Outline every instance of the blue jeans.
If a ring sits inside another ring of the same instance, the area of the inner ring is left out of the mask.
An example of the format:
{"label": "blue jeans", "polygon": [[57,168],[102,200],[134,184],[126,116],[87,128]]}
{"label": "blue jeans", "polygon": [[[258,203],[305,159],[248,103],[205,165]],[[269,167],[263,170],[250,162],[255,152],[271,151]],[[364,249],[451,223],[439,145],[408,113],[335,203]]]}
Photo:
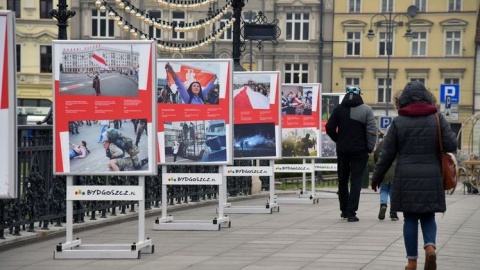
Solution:
{"label": "blue jeans", "polygon": [[388,197],[390,197],[391,198],[393,190],[392,185],[392,184],[388,183],[390,184],[381,183],[380,190],[380,204],[383,204],[388,205]]}
{"label": "blue jeans", "polygon": [[424,248],[429,245],[435,247],[436,245],[436,240],[437,228],[435,220],[435,213],[412,213],[404,212],[404,223],[403,232],[406,251],[407,255],[407,259],[418,259],[418,221],[420,221],[423,236],[424,244]]}
{"label": "blue jeans", "polygon": [[72,159],[76,156],[79,155],[72,149],[69,150],[69,155],[70,159]]}

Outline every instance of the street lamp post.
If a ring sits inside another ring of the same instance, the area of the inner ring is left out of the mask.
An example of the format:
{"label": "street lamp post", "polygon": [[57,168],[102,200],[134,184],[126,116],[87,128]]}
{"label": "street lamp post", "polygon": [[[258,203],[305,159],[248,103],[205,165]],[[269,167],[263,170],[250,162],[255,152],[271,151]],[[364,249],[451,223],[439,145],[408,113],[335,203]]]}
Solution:
{"label": "street lamp post", "polygon": [[245,71],[245,69],[240,65],[241,50],[243,46],[241,39],[241,18],[242,10],[245,5],[245,1],[249,0],[233,0],[232,2],[233,14],[234,19],[235,17],[235,22],[233,23],[232,34],[232,56],[234,63],[234,71]]}
{"label": "street lamp post", "polygon": [[407,13],[398,13],[394,14],[391,12],[388,13],[388,16],[382,13],[375,14],[371,17],[370,28],[368,31],[367,37],[370,41],[375,37],[375,33],[373,29],[373,19],[378,19],[374,26],[378,29],[380,27],[384,27],[386,31],[385,43],[385,47],[387,56],[387,64],[386,87],[387,85],[385,96],[386,105],[385,112],[386,116],[388,116],[389,110],[389,102],[391,97],[390,93],[391,91],[390,64],[392,52],[393,42],[393,32],[397,26],[398,27],[403,26],[402,18],[406,18],[408,22],[407,23],[407,29],[404,36],[409,42],[413,37],[412,31],[410,27],[410,18],[415,16],[418,9],[416,6],[409,6]]}
{"label": "street lamp post", "polygon": [[[59,0],[57,5],[58,9],[54,9],[49,12],[50,15],[55,18],[59,22],[57,23],[58,29],[58,37],[56,37],[60,40],[67,40],[67,29],[68,25],[67,20],[74,16],[75,16],[76,12],[71,10],[67,10],[68,6],[66,3],[66,0]],[[44,123],[51,124],[53,123],[53,107],[51,107],[48,113],[42,121],[37,121],[38,126],[39,125]]]}
{"label": "street lamp post", "polygon": [[[216,2],[213,2],[209,8],[207,13],[209,17],[210,17],[216,13]],[[216,58],[216,52],[215,54],[216,46],[215,41],[213,41],[212,44],[212,58]],[[216,23],[212,23],[212,34],[215,34],[216,28]]]}

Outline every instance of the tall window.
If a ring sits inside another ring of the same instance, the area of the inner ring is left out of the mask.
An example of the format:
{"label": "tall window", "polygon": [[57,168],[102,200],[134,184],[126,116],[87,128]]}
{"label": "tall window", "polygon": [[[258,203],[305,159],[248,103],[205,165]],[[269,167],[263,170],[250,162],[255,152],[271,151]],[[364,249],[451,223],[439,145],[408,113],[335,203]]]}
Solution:
{"label": "tall window", "polygon": [[40,48],[40,72],[43,73],[51,73],[52,69],[51,70],[52,58],[52,46],[48,45],[41,45]]}
{"label": "tall window", "polygon": [[461,32],[459,31],[446,31],[445,34],[446,38],[445,43],[445,48],[446,50],[445,55],[448,56],[460,56],[461,40]]}
{"label": "tall window", "polygon": [[293,41],[309,41],[309,13],[286,13],[286,40]]}
{"label": "tall window", "polygon": [[426,35],[427,37],[427,32],[413,32],[413,37],[411,43],[412,52],[411,53],[412,56],[426,56],[427,40]]}
{"label": "tall window", "polygon": [[[221,40],[232,40],[232,28],[227,28],[220,37]],[[230,13],[225,14],[223,18],[221,19],[220,24],[219,23],[220,28],[225,27],[226,23],[227,25],[228,20],[230,20],[232,16],[232,13],[228,12]]]}
{"label": "tall window", "polygon": [[286,63],[285,66],[285,83],[308,83],[308,64],[294,63]]}
{"label": "tall window", "polygon": [[460,84],[460,79],[458,78],[445,78],[444,81],[445,84]]}
{"label": "tall window", "polygon": [[358,13],[362,10],[360,10],[361,4],[361,0],[349,0],[349,12],[352,13]]}
{"label": "tall window", "polygon": [[[161,38],[161,30],[156,28],[153,26],[148,26],[148,35],[152,38]],[[150,18],[154,20],[156,19],[160,19],[162,18],[161,13],[161,11],[157,10],[153,10],[148,12]]]}
{"label": "tall window", "polygon": [[[172,14],[172,22],[175,23],[177,24],[175,25],[181,25],[185,24],[185,12],[181,11],[173,11]],[[177,40],[184,40],[185,38],[185,32],[178,32],[172,31],[172,39]]]}
{"label": "tall window", "polygon": [[40,0],[40,18],[43,19],[49,19],[53,17],[48,13],[53,9],[53,0]]}
{"label": "tall window", "polygon": [[448,3],[448,11],[461,11],[462,1],[460,0],[449,0]]}
{"label": "tall window", "polygon": [[[386,103],[387,99],[390,103],[391,101],[391,94],[392,90],[391,83],[392,82],[391,77],[387,82],[387,79],[385,78],[378,78],[377,83],[378,83],[377,92],[377,101],[380,103]],[[388,81],[388,85],[387,83]]]}
{"label": "tall window", "polygon": [[393,12],[394,0],[382,0],[382,6],[381,4],[382,12]]}
{"label": "tall window", "polygon": [[21,16],[21,9],[20,0],[7,0],[7,9],[13,11],[15,11],[15,18],[20,18]]}
{"label": "tall window", "polygon": [[360,56],[361,42],[361,33],[359,32],[347,32],[347,39],[346,37],[347,45],[347,50],[346,55],[349,56]]}
{"label": "tall window", "polygon": [[94,37],[114,37],[114,28],[115,30],[114,20],[109,18],[107,15],[108,11],[103,13],[96,9],[92,9],[92,21],[91,36]]}
{"label": "tall window", "polygon": [[21,46],[20,44],[16,44],[16,71],[19,72],[21,71]]}
{"label": "tall window", "polygon": [[393,40],[393,33],[390,34],[392,35],[389,39],[388,37],[388,33],[386,32],[380,32],[379,35],[379,55],[382,56],[388,56],[389,54],[392,55],[393,53],[393,42],[388,42],[392,40]]}
{"label": "tall window", "polygon": [[360,78],[354,77],[349,77],[345,78],[345,86],[354,85],[359,86],[360,84]]}
{"label": "tall window", "polygon": [[415,0],[415,5],[419,10],[421,12],[426,12],[427,0]]}

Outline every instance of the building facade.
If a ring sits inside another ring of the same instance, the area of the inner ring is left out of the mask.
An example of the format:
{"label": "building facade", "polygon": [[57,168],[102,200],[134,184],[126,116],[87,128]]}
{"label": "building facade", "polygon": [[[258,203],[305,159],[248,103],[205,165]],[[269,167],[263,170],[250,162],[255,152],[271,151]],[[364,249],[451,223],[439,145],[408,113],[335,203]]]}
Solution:
{"label": "building facade", "polygon": [[[440,102],[441,84],[459,84],[460,94],[457,117],[450,120],[454,128],[458,129],[461,123],[480,108],[479,91],[475,91],[476,49],[475,36],[477,28],[480,0],[279,0],[233,0],[244,3],[241,14],[242,21],[277,25],[279,30],[275,41],[246,40],[240,44],[232,44],[234,33],[228,25],[235,12],[227,6],[233,2],[229,0],[205,1],[198,5],[187,8],[173,5],[174,1],[67,0],[68,8],[76,12],[75,16],[69,20],[68,37],[75,40],[118,40],[146,38],[157,39],[159,43],[171,47],[191,47],[195,50],[157,50],[157,58],[231,58],[236,46],[241,48],[240,63],[245,70],[282,71],[282,83],[322,83],[324,92],[344,92],[345,85],[356,84],[362,88],[364,100],[374,108],[376,115],[396,115],[391,98],[396,91],[401,90],[408,81],[417,80],[424,82]],[[16,10],[17,26],[18,93],[20,98],[31,97],[35,99],[51,98],[51,83],[51,41],[57,37],[58,27],[47,11],[57,6],[58,0],[0,0],[0,8]],[[189,30],[185,32],[172,31],[172,24]],[[220,12],[224,15],[213,23],[210,19]],[[212,35],[216,37],[213,42],[206,42]],[[372,31],[371,40],[366,36]]]}
{"label": "building facade", "polygon": [[52,48],[52,40],[56,39],[58,30],[56,23],[48,13],[57,4],[57,0],[0,0],[0,9],[11,10],[15,12],[16,22],[16,46],[17,78],[17,91],[19,110],[25,109],[24,113],[35,114],[46,114],[52,103],[52,75],[51,70]]}
{"label": "building facade", "polygon": [[[332,30],[321,26],[328,23],[322,22],[321,18],[333,18],[333,0],[304,0],[300,1],[292,0],[267,0],[249,1],[245,0],[241,16],[243,22],[254,22],[258,18],[265,24],[276,22],[280,31],[278,37],[274,42],[266,40],[261,42],[246,40],[241,46],[242,52],[240,62],[245,70],[258,70],[262,71],[279,70],[283,71],[285,83],[296,83],[300,82],[309,83],[323,81],[328,92],[329,87],[330,69],[323,68],[322,62],[331,62],[330,52]],[[92,0],[72,1],[71,7],[78,13],[70,22],[72,39],[128,39],[133,38],[130,32],[132,27],[136,29],[139,37],[143,33],[149,38],[155,38],[164,42],[181,46],[193,43],[201,43],[206,38],[222,29],[233,15],[233,10],[229,9],[220,20],[194,31],[182,32],[176,32],[169,29],[155,27],[138,19],[142,16],[135,13],[141,12],[158,22],[174,22],[178,25],[197,24],[223,8],[232,1],[217,0],[198,7],[185,9],[162,5],[154,1],[128,1],[122,8],[114,1],[107,1],[106,10],[103,14]],[[228,28],[213,42],[189,52],[172,52],[158,50],[157,58],[231,58],[233,49],[233,37],[232,28]],[[118,26],[118,21],[108,16],[111,9],[124,21],[131,26],[126,32]],[[320,46],[320,34],[326,42]],[[264,17],[256,17],[261,11]],[[330,16],[321,16],[322,12]],[[328,29],[322,33],[323,28]],[[323,53],[319,54],[320,49]]]}
{"label": "building facade", "polygon": [[364,95],[364,100],[375,108],[375,115],[397,115],[391,99],[395,92],[402,89],[408,81],[421,80],[436,97],[439,104],[446,97],[441,97],[441,87],[445,84],[459,84],[460,94],[457,115],[450,119],[453,128],[458,130],[463,122],[474,113],[475,48],[475,36],[477,28],[477,17],[480,1],[452,0],[413,0],[409,1],[389,0],[368,1],[364,0],[351,0],[347,1],[335,1],[334,39],[347,41],[349,43],[335,44],[333,51],[332,78],[333,92],[342,92],[346,85],[353,84],[361,85]]}

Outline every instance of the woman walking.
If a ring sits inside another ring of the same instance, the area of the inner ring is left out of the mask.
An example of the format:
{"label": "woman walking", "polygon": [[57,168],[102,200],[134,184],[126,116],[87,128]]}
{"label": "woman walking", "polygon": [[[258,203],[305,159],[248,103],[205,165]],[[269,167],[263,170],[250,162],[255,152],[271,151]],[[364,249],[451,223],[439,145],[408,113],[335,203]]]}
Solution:
{"label": "woman walking", "polygon": [[[445,194],[442,177],[436,115],[438,111],[432,103],[432,97],[423,84],[417,81],[407,83],[399,100],[400,108],[398,112],[399,116],[395,118],[389,128],[380,157],[376,165],[372,179],[372,189],[376,191],[393,161],[397,158],[391,201],[391,211],[403,212],[404,218],[403,233],[408,263],[405,269],[417,269],[418,247],[418,223],[420,222],[424,241],[425,259],[424,269],[431,270],[436,269],[436,240],[437,228],[435,220],[435,212],[446,212]],[[446,152],[452,152],[456,150],[457,144],[456,136],[446,119],[440,113],[440,128],[443,147]]]}

